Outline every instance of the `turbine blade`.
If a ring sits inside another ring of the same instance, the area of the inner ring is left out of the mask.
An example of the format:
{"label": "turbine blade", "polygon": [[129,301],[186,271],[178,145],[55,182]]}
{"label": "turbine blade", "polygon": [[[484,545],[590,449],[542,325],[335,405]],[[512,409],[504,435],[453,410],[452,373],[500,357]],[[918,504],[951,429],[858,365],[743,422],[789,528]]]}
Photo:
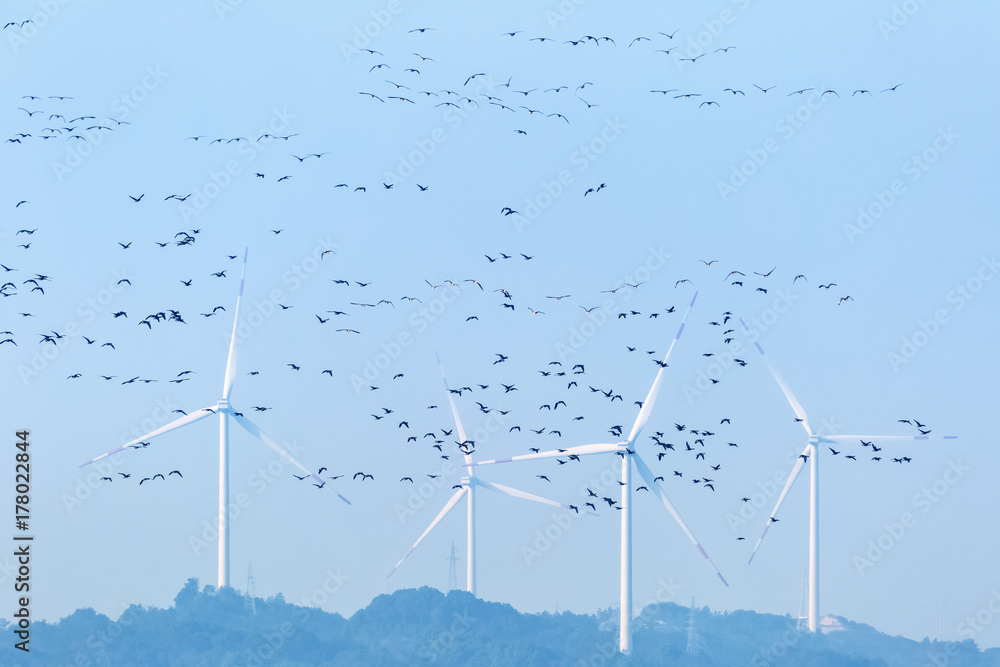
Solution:
{"label": "turbine blade", "polygon": [[398,561],[389,574],[387,578],[391,576],[409,556],[438,523],[454,508],[464,494],[468,492],[468,487],[464,486],[454,494],[445,505],[436,517],[420,536],[405,555]]}
{"label": "turbine blade", "polygon": [[115,449],[84,463],[78,467],[82,468],[106,457],[117,453],[140,442],[145,441],[187,425],[214,414],[217,414],[215,406],[211,406],[183,416],[139,438],[133,440]]}
{"label": "turbine blade", "polygon": [[[234,414],[233,416],[237,423],[245,429],[251,435],[256,438],[276,452],[287,461],[298,468],[303,472],[311,477],[314,481],[324,485],[329,482],[324,480],[308,469],[291,454],[263,432],[260,429],[255,423],[243,416]],[[350,501],[340,494],[335,491],[340,499],[350,505]]]}
{"label": "turbine blade", "polygon": [[641,408],[627,441],[627,445],[630,449],[634,449],[632,446],[640,434],[651,414],[653,406],[659,391],[664,371],[666,370],[666,364],[672,352],[684,329],[687,317],[698,295],[696,291],[683,317],[678,330],[668,349],[651,388]]}
{"label": "turbine blade", "polygon": [[806,461],[804,457],[808,452],[812,445],[807,445],[793,467],[788,479],[777,501],[766,525],[752,552],[748,565],[751,563],[756,554],[758,549],[767,533],[772,522],[770,519],[776,516],[780,507]]}
{"label": "turbine blade", "polygon": [[[806,413],[785,382],[769,362],[761,346],[756,342],[754,342],[755,347],[781,388],[797,417],[801,422],[810,438],[813,434]],[[745,332],[749,330],[742,318],[740,320]]]}
{"label": "turbine blade", "polygon": [[519,461],[563,457],[567,457],[571,455],[581,456],[586,455],[599,454],[618,451],[620,447],[619,443],[612,444],[594,444],[572,447],[560,450],[556,450],[515,456],[507,458],[473,462],[465,465],[470,467]]}
{"label": "turbine blade", "polygon": [[542,497],[499,484],[477,479],[477,485],[515,497],[533,501],[558,507],[563,507],[562,504]]}
{"label": "turbine blade", "polygon": [[222,400],[228,401],[230,397],[236,372],[236,335],[240,305],[244,289],[244,279],[248,252],[248,248],[245,248],[244,259],[241,272],[240,283],[234,316],[234,322],[226,368]]}
{"label": "turbine blade", "polygon": [[[457,431],[461,442],[463,443],[467,441],[465,432],[461,422],[455,401],[449,387],[442,362],[437,352],[435,354],[439,367],[446,392],[453,415]],[[467,465],[472,463],[471,452],[462,451]]]}
{"label": "turbine blade", "polygon": [[708,563],[725,586],[729,586],[726,580],[705,550],[689,528],[668,498],[661,484],[655,480],[655,476],[641,457],[635,453],[632,458],[640,475],[651,490],[655,490],[666,508],[674,518],[687,536]]}

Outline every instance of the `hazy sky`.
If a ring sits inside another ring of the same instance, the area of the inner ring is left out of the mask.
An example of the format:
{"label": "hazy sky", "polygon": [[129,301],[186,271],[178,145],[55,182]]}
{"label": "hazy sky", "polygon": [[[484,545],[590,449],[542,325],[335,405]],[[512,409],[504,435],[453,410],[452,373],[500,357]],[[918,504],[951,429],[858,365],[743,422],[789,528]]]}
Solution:
{"label": "hazy sky", "polygon": [[[124,453],[111,468],[78,469],[80,463],[220,398],[243,248],[249,248],[233,404],[310,467],[345,475],[322,490],[299,481],[274,453],[232,424],[231,494],[244,500],[231,524],[232,584],[242,589],[252,562],[257,592],[349,615],[386,590],[386,576],[449,498],[463,473],[434,352],[440,353],[452,386],[473,388],[455,400],[479,459],[613,440],[612,425],[630,428],[689,301],[699,292],[639,449],[732,587],[723,588],[654,496],[634,494],[635,609],[654,599],[797,616],[802,605],[808,534],[808,475],[800,477],[751,567],[745,563],[806,436],[752,343],[761,344],[818,429],[831,433],[916,435],[907,418],[962,439],[885,448],[879,463],[859,443],[821,460],[821,614],[839,614],[895,635],[965,639],[1000,647],[1000,628],[988,606],[997,589],[995,448],[997,256],[994,97],[981,74],[997,69],[996,8],[979,3],[841,2],[806,7],[751,2],[682,3],[514,2],[466,6],[406,2],[254,4],[233,0],[92,6],[54,1],[5,3],[3,21],[35,21],[0,30],[3,66],[0,252],[5,298],[0,301],[0,360],[6,375],[2,431],[31,430],[34,615],[51,621],[86,606],[115,617],[128,604],[167,606],[188,577],[215,584],[219,426],[209,418]],[[478,498],[478,593],[525,611],[592,611],[618,604],[619,515],[603,503],[588,517],[481,490]],[[587,488],[617,498],[618,458],[598,455],[561,466],[553,460],[479,470],[481,477],[564,503],[585,503]],[[449,545],[459,545],[464,584],[465,503],[448,516],[391,579],[391,587],[447,586]],[[714,432],[701,447],[673,424]],[[172,309],[185,320],[140,323],[146,315]],[[678,448],[656,462],[655,431]],[[184,475],[137,485],[139,479],[176,469]],[[622,395],[613,403],[587,386]],[[712,477],[715,491],[688,480]]]}

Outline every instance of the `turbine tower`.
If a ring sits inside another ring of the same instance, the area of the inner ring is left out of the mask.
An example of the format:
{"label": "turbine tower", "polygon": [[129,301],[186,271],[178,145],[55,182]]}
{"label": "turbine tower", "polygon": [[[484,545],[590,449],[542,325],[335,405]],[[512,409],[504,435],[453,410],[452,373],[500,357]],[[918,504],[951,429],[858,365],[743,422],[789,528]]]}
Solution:
{"label": "turbine tower", "polygon": [[490,465],[509,462],[549,458],[613,453],[622,457],[621,502],[620,630],[619,651],[624,654],[630,653],[632,633],[632,533],[631,474],[633,463],[649,490],[658,495],[661,501],[722,582],[728,587],[728,583],[670,501],[656,477],[635,448],[637,439],[651,414],[669,358],[684,329],[687,317],[697,298],[696,292],[684,315],[679,328],[662,362],[653,384],[641,408],[627,440],[617,443],[584,445],[563,449],[465,464],[469,466]]}
{"label": "turbine tower", "polygon": [[[808,627],[811,632],[817,632],[819,628],[819,461],[820,445],[853,444],[860,440],[863,445],[936,440],[955,440],[958,436],[944,436],[935,439],[928,435],[907,436],[855,435],[818,435],[811,429],[807,414],[781,377],[769,362],[761,346],[755,341],[754,345],[777,382],[796,415],[796,421],[803,425],[809,442],[798,458],[779,497],[747,564],[752,562],[779,509],[806,461],[810,462],[809,546],[808,589]],[[741,318],[744,331],[750,331]]]}
{"label": "turbine tower", "polygon": [[[229,349],[221,399],[214,405],[183,416],[164,426],[82,464],[81,468],[143,442],[198,421],[216,413],[219,417],[220,428],[219,507],[219,537],[218,588],[230,586],[229,561],[229,419],[230,415],[246,431],[310,477],[319,488],[324,488],[326,482],[299,462],[295,457],[267,435],[254,423],[232,407],[229,401],[232,392],[236,370],[236,336],[240,303],[243,295],[248,248],[245,251],[234,317],[234,324]],[[337,492],[338,497],[346,503],[351,503]]]}
{"label": "turbine tower", "polygon": [[474,468],[475,464],[472,458],[474,443],[468,440],[459,416],[453,393],[448,384],[440,357],[436,354],[443,382],[453,415],[459,439],[458,444],[465,458],[466,474],[461,481],[461,487],[448,501],[440,512],[388,575],[387,581],[431,531],[457,504],[463,496],[467,496],[467,560],[466,564],[467,576],[467,591],[476,596],[476,529],[475,496],[477,487],[482,487],[511,496],[558,507],[565,507],[562,504],[539,496],[481,479],[476,476]]}

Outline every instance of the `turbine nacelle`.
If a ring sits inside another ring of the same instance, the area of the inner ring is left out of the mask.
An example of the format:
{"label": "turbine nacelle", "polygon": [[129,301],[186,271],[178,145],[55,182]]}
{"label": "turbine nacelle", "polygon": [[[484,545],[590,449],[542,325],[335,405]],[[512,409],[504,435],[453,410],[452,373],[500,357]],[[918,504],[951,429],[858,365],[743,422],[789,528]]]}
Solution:
{"label": "turbine nacelle", "polygon": [[[220,588],[229,586],[229,530],[228,526],[229,496],[228,461],[229,439],[229,417],[233,418],[241,428],[274,451],[286,461],[300,470],[313,481],[313,485],[321,489],[327,486],[327,482],[301,464],[293,455],[266,434],[253,422],[233,409],[229,401],[235,377],[236,368],[236,331],[243,293],[247,254],[245,250],[238,294],[224,380],[223,395],[214,407],[206,407],[187,414],[115,449],[84,463],[82,467],[135,445],[183,427],[217,413],[227,416],[220,423],[219,542],[219,572],[218,583]],[[338,497],[346,503],[351,503],[338,492]]]}
{"label": "turbine nacelle", "polygon": [[[623,479],[621,508],[622,532],[621,588],[619,652],[627,654],[631,647],[631,626],[632,602],[631,515],[630,488],[631,468],[633,463],[649,489],[659,496],[662,503],[724,585],[729,587],[725,579],[669,500],[664,489],[637,451],[636,443],[651,414],[671,354],[684,329],[687,317],[697,297],[696,292],[667,351],[648,394],[642,404],[634,424],[627,438],[613,443],[590,444],[482,461],[474,461],[467,455],[464,466],[472,477],[476,466],[551,458],[561,458],[613,453],[622,457],[622,473]],[[539,499],[494,483],[476,479],[476,485],[534,500]],[[434,522],[431,527],[455,504],[466,489],[462,487]],[[463,485],[468,478],[463,478]]]}
{"label": "turbine nacelle", "polygon": [[[755,346],[763,361],[777,382],[796,416],[796,420],[802,424],[808,435],[808,444],[796,460],[763,530],[751,554],[748,565],[752,562],[770,527],[775,521],[779,510],[799,474],[808,460],[810,467],[810,525],[809,548],[809,630],[815,633],[819,628],[819,457],[822,450],[819,444],[832,445],[857,444],[868,445],[935,440],[954,440],[957,436],[932,436],[923,434],[914,436],[852,435],[819,435],[814,433],[810,427],[805,411],[782,378],[768,360],[762,347],[755,342]],[[750,331],[741,317],[740,321],[746,333]]]}
{"label": "turbine nacelle", "polygon": [[[475,472],[476,463],[473,459],[471,450],[462,449],[464,460],[465,473],[458,488],[436,517],[414,543],[409,550],[395,565],[387,578],[394,573],[425,538],[459,502],[463,496],[467,496],[467,590],[474,595],[476,591],[476,562],[475,539],[476,526],[475,513],[475,498],[477,487],[511,496],[563,508],[563,504],[516,489],[477,478]],[[435,353],[441,374],[444,387],[455,422],[455,429],[462,444],[467,441],[466,433],[462,423],[439,356]]]}

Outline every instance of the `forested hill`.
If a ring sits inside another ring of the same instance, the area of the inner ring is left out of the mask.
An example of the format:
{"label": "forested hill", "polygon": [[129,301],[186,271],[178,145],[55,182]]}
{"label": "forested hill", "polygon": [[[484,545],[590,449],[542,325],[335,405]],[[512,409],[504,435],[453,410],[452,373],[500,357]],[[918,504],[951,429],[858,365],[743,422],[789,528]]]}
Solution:
{"label": "forested hill", "polygon": [[666,603],[648,606],[636,620],[632,655],[626,659],[617,654],[617,612],[609,609],[595,615],[559,614],[523,614],[506,604],[486,602],[458,590],[446,595],[433,588],[409,589],[380,596],[350,618],[288,603],[280,596],[256,600],[254,614],[239,591],[208,586],[200,590],[197,579],[189,579],[168,609],[131,606],[115,622],[89,608],[81,609],[55,623],[33,623],[29,655],[14,649],[12,640],[4,647],[2,664],[103,666],[144,665],[520,665],[687,665],[727,667],[745,665],[944,667],[1000,665],[1000,648],[981,652],[970,639],[961,643],[918,641],[884,635],[870,627],[839,618],[842,630],[816,636],[801,632],[792,618],[745,611],[718,613]]}

